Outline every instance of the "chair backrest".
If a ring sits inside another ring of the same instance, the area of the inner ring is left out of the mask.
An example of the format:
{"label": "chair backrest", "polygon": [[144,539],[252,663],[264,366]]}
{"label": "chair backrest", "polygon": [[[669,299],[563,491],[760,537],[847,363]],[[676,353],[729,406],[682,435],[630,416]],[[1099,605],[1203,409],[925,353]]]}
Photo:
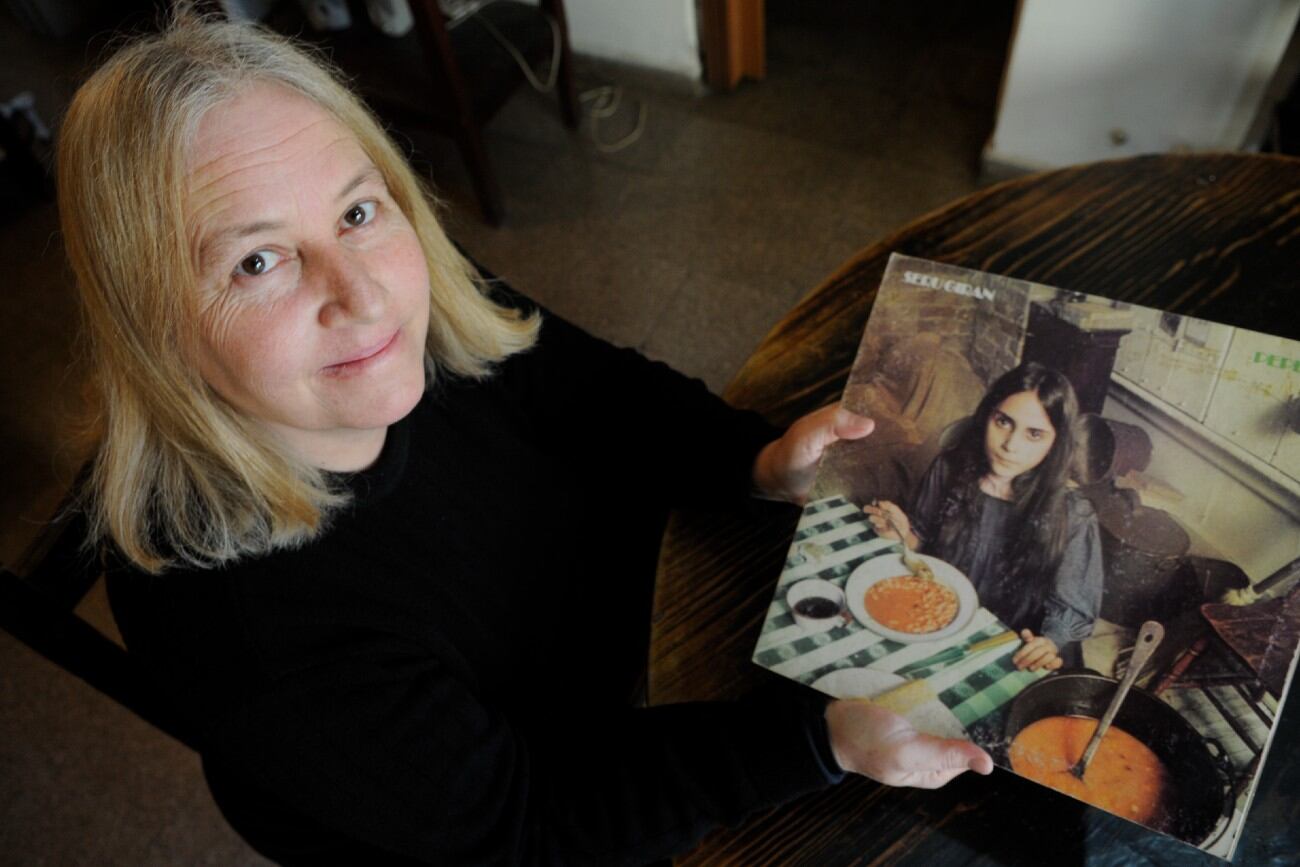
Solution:
{"label": "chair backrest", "polygon": [[163,699],[140,661],[76,613],[75,608],[103,573],[99,558],[84,548],[86,525],[83,513],[64,504],[54,519],[18,563],[18,572],[0,568],[0,626],[34,651],[79,678],[171,736],[194,748],[193,737]]}

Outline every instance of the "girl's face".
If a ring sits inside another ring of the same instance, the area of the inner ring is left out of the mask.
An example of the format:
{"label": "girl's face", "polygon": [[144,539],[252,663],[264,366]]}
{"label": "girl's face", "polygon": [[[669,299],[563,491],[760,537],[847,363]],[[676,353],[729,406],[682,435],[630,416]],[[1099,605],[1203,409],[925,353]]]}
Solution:
{"label": "girl's face", "polygon": [[424,387],[423,355],[429,312],[429,276],[417,236],[357,139],[313,102],[274,85],[258,85],[210,111],[200,125],[192,154],[187,202],[200,274],[201,333],[197,367],[207,383],[236,409],[272,429],[306,460],[326,469],[357,469],[378,454],[387,426],[404,417],[419,400]]}
{"label": "girl's face", "polygon": [[1025,391],[1010,395],[992,410],[987,423],[985,435],[985,451],[992,474],[1007,479],[1012,479],[1032,470],[1046,458],[1056,438],[1056,431],[1035,392]]}

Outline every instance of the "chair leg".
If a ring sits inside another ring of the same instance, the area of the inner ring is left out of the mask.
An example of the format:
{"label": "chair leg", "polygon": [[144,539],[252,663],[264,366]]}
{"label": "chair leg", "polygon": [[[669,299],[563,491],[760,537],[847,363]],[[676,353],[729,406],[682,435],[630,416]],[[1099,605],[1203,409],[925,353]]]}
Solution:
{"label": "chair leg", "polygon": [[500,226],[504,217],[503,199],[492,168],[480,130],[476,128],[463,127],[455,138],[470,175],[473,186],[486,222],[493,226]]}
{"label": "chair leg", "polygon": [[541,0],[541,6],[558,24],[560,36],[559,47],[560,51],[557,88],[563,122],[571,129],[576,129],[579,122],[578,103],[573,71],[572,53],[569,41],[566,17],[562,0]]}

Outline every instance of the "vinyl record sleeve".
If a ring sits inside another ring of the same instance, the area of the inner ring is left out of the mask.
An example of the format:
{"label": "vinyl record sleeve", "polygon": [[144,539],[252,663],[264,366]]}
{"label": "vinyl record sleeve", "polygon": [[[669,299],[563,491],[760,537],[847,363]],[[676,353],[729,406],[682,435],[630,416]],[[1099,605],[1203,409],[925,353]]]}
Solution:
{"label": "vinyl record sleeve", "polygon": [[[895,254],[889,261],[842,398],[845,407],[875,420],[871,436],[829,447],[796,530],[752,659],[763,667],[839,698],[875,702],[903,715],[924,732],[972,738],[1008,769],[1223,858],[1231,858],[1295,670],[1300,626],[1300,342],[1130,304]],[[1148,621],[1160,624],[1164,635],[1080,782],[1070,771],[1124,674],[1139,629]]]}

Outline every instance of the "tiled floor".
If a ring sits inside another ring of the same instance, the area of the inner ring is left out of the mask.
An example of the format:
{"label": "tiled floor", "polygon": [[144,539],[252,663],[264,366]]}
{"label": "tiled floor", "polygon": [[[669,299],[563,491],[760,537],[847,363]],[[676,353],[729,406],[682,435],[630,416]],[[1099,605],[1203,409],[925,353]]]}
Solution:
{"label": "tiled floor", "polygon": [[[448,204],[447,226],[479,261],[556,311],[614,342],[636,346],[721,389],[784,311],[853,252],[906,222],[974,189],[977,154],[989,131],[1013,4],[835,0],[768,0],[768,79],[730,94],[695,96],[595,64],[583,64],[580,78],[589,85],[616,78],[628,85],[623,112],[601,131],[609,139],[630,128],[636,101],[646,103],[646,131],[635,145],[617,154],[600,154],[585,135],[567,132],[548,98],[522,90],[489,127],[489,147],[506,195],[507,224],[495,230],[479,222],[459,159],[447,142],[413,134],[416,164],[431,171]],[[0,864],[257,864],[262,862],[225,826],[208,797],[193,755],[0,633]],[[10,562],[58,496],[58,482],[77,462],[66,436],[79,387],[71,340],[75,315],[53,205],[0,217],[0,255],[8,276],[0,307],[0,559]],[[56,117],[77,81],[88,53],[82,41],[50,42],[26,35],[0,16],[0,99],[30,88],[47,117]]]}

